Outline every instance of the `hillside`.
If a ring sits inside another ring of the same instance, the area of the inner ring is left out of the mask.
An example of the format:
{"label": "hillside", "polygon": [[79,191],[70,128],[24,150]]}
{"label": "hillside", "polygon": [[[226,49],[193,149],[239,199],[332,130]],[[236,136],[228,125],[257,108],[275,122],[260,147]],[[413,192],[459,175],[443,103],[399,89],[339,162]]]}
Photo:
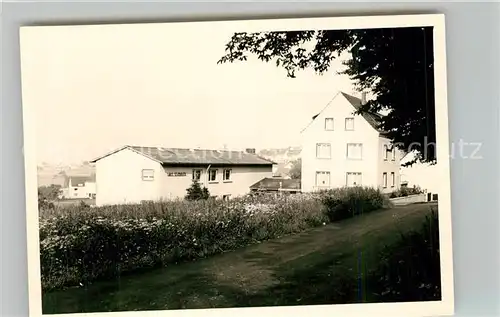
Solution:
{"label": "hillside", "polygon": [[74,165],[60,165],[45,163],[40,164],[37,168],[37,172],[38,186],[48,186],[52,184],[57,185],[63,186],[66,176],[89,176],[95,173],[95,168],[87,163],[83,162],[85,163]]}
{"label": "hillside", "polygon": [[273,161],[277,163],[277,165],[274,170],[274,174],[277,176],[288,176],[293,162],[300,158],[301,152],[301,147],[287,147],[285,148],[274,148],[262,149],[257,154],[265,158]]}

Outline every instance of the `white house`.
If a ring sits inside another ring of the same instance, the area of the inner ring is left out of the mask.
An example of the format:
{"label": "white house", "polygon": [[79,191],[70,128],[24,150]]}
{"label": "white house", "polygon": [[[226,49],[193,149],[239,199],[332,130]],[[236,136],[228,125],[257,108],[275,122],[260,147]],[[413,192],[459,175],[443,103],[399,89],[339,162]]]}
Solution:
{"label": "white house", "polygon": [[61,194],[61,198],[66,199],[92,199],[96,197],[96,190],[95,175],[66,175],[64,185],[62,188]]}
{"label": "white house", "polygon": [[151,200],[155,201],[182,198],[186,195],[186,189],[191,186],[193,180],[199,181],[201,185],[207,188],[212,196],[227,198],[244,195],[250,193],[250,186],[264,178],[272,177],[272,169],[274,162],[262,158],[255,154],[255,150],[251,149],[244,151],[228,151],[193,149],[160,148],[154,147],[125,146],[91,161],[96,167],[96,206],[104,205],[134,203]]}
{"label": "white house", "polygon": [[[402,180],[410,187],[417,186],[432,193],[440,193],[439,182],[435,181],[434,175],[439,172],[439,165],[437,164],[432,165],[428,163],[422,163],[418,162],[408,167],[401,167],[400,171]],[[415,153],[410,151],[401,161],[402,165],[415,159]]]}
{"label": "white house", "polygon": [[397,190],[400,186],[400,151],[391,145],[391,140],[385,137],[383,131],[378,130],[378,120],[381,115],[365,113],[361,116],[353,113],[362,106],[366,95],[362,95],[362,99],[340,92],[314,117],[311,122],[302,132],[302,174],[301,184],[303,192],[356,185],[377,187],[387,193]]}

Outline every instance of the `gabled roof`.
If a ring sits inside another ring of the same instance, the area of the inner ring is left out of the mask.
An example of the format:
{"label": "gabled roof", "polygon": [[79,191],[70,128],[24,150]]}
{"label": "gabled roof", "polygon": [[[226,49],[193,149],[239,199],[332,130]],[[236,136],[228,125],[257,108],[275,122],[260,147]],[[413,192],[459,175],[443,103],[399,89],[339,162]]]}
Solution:
{"label": "gabled roof", "polygon": [[197,149],[170,148],[156,147],[131,146],[127,145],[95,159],[90,162],[93,163],[103,158],[125,149],[129,149],[153,160],[163,165],[243,165],[272,165],[276,163],[263,158],[255,154],[238,151],[219,150]]}
{"label": "gabled roof", "polygon": [[[334,100],[341,94],[353,107],[357,112],[361,108],[363,104],[361,99],[356,97],[340,91],[340,92],[335,95],[321,111],[312,117],[312,121],[310,123],[303,131],[309,127],[314,121],[331,103]],[[382,135],[386,134],[386,132],[379,128],[380,120],[382,118],[381,115],[374,113],[363,112],[361,115],[372,127]]]}
{"label": "gabled roof", "polygon": [[[301,183],[300,179],[293,179],[271,178],[265,178],[250,186],[250,189],[259,190],[280,190],[278,189],[285,190],[301,190]],[[280,185],[281,182],[281,187]]]}

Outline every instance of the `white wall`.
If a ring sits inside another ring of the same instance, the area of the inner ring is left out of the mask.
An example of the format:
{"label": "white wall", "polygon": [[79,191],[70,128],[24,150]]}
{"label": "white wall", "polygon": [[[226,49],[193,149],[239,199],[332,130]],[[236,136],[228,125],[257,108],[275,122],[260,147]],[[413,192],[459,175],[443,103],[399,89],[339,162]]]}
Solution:
{"label": "white wall", "polygon": [[[416,163],[409,167],[401,167],[400,170],[402,180],[408,181],[408,187],[419,186],[423,189],[433,193],[439,193],[440,189],[439,186],[439,182],[436,182],[434,177],[439,171],[439,164],[432,165],[425,163]],[[401,160],[403,164],[412,160],[415,158],[415,153],[411,152]]]}
{"label": "white wall", "polygon": [[[332,102],[312,123],[302,134],[302,142],[303,146],[302,155],[302,191],[306,192],[316,190],[315,183],[316,171],[329,171],[331,176],[330,181],[331,187],[341,187],[346,185],[346,172],[362,172],[362,185],[371,186],[376,186],[378,183],[378,170],[379,148],[378,133],[361,115],[351,115],[356,110],[340,93]],[[348,143],[363,143],[363,149],[362,160],[351,160],[346,158],[347,146]],[[316,143],[331,143],[332,151],[331,159],[316,159]],[[325,118],[334,117],[334,131],[325,131]],[[345,118],[354,117],[354,131],[345,131]]]}
{"label": "white wall", "polygon": [[[130,149],[125,149],[96,161],[96,205],[100,206],[102,205],[132,203],[138,203],[142,200],[155,200],[160,198],[160,185],[162,182],[163,170],[160,164]],[[142,169],[154,169],[154,180],[150,181],[146,181],[142,180]]]}
{"label": "white wall", "polygon": [[[392,153],[389,152],[387,156],[387,160],[385,160],[385,152],[384,145],[387,145],[390,150],[391,148],[391,143],[389,139],[383,137],[379,137],[379,145],[378,152],[379,150],[377,184],[382,191],[386,193],[389,193],[399,189],[401,181],[400,172],[401,151],[395,148],[395,160],[392,160]],[[383,186],[383,172],[387,173],[387,186],[385,189]],[[393,187],[391,185],[391,173],[394,173],[395,177],[395,183]]]}
{"label": "white wall", "polygon": [[91,195],[96,194],[96,183],[94,182],[85,182],[85,186],[87,197],[87,198],[91,198]]}
{"label": "white wall", "polygon": [[[186,194],[186,190],[191,184],[193,167],[163,167],[158,163],[130,149],[126,149],[96,161],[96,205],[100,206],[104,205],[134,203],[139,203],[143,200],[153,200],[183,198]],[[226,167],[232,170],[230,181],[223,181],[223,167],[215,167],[218,171],[216,182],[207,183],[206,166],[202,167],[202,178],[201,183],[207,187],[212,195],[217,196],[229,195],[233,197],[248,194],[250,186],[264,178],[272,176],[272,165],[262,167]],[[142,180],[142,169],[154,169],[154,180],[150,181]],[[168,173],[185,173],[185,175],[170,177]]]}
{"label": "white wall", "polygon": [[[249,187],[264,178],[272,177],[272,165],[261,167],[257,166],[253,167],[214,167],[211,169],[217,169],[217,178],[215,182],[208,182],[206,170],[207,166],[201,167],[165,167],[163,175],[161,194],[163,199],[169,199],[182,198],[187,194],[186,189],[192,184],[192,174],[194,169],[201,169],[202,173],[200,182],[203,186],[207,187],[211,195],[216,196],[231,195],[231,197],[241,196],[249,193]],[[230,181],[223,181],[223,170],[227,168],[232,170]],[[168,176],[168,173],[186,173],[186,176]]]}

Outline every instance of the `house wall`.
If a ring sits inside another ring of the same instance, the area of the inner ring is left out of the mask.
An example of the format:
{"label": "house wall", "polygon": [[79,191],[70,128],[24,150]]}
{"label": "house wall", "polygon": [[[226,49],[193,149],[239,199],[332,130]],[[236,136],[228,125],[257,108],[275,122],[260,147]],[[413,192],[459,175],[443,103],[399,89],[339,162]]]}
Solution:
{"label": "house wall", "polygon": [[69,186],[68,189],[68,198],[71,199],[81,199],[88,198],[85,186]]}
{"label": "house wall", "polygon": [[433,176],[438,175],[439,171],[439,165],[431,165],[424,163],[416,163],[410,167],[401,167],[400,171],[402,179],[408,182],[408,187],[418,186],[427,191],[433,193],[440,193],[440,186],[439,182],[436,182]]}
{"label": "house wall", "polygon": [[[384,145],[388,146],[389,149],[391,149],[391,141],[388,139],[383,137],[379,137],[379,143],[378,150],[379,154],[378,159],[378,167],[377,184],[380,189],[385,193],[389,193],[398,190],[400,187],[401,180],[400,173],[400,167],[401,153],[399,149],[395,149],[395,158],[396,159],[392,160],[392,153],[388,152],[387,161],[385,158],[385,152]],[[383,176],[383,172],[387,173],[387,187],[384,187]],[[393,187],[391,181],[391,173],[394,173],[395,177],[395,183]]]}
{"label": "house wall", "polygon": [[[328,107],[323,110],[318,116],[302,133],[302,143],[303,149],[301,154],[302,160],[302,191],[306,192],[321,189],[316,186],[316,171],[326,171],[330,172],[330,188],[341,187],[346,186],[346,172],[362,172],[362,185],[369,186],[378,186],[379,134],[361,115],[353,115],[354,108],[340,93]],[[362,160],[355,160],[347,159],[347,143],[363,143]],[[331,159],[322,159],[316,158],[316,143],[331,143]],[[325,131],[325,118],[334,117],[334,131]],[[345,119],[354,117],[354,131],[345,131]]]}
{"label": "house wall", "polygon": [[[163,170],[160,164],[130,149],[125,149],[96,161],[96,206],[116,204],[135,203],[139,203],[143,200],[155,200],[160,198],[160,185],[162,182]],[[142,179],[142,169],[150,169],[154,170],[154,180],[150,180],[146,181]]]}
{"label": "house wall", "polygon": [[[177,167],[169,166],[164,168],[161,190],[161,195],[162,199],[171,199],[182,198],[187,194],[186,189],[192,185],[193,170],[198,169],[202,170],[200,184],[208,188],[211,195],[221,197],[224,195],[229,195],[233,197],[241,196],[250,193],[249,187],[264,178],[268,177],[272,177],[272,165],[267,166],[259,166],[239,167],[235,166],[221,167],[215,167],[212,169],[217,169],[217,178],[215,182],[208,182],[207,166],[193,167]],[[227,168],[232,170],[230,181],[223,181],[223,170]],[[185,173],[185,175],[179,176],[169,176],[169,173]]]}
{"label": "house wall", "polygon": [[[440,171],[439,163],[432,165],[426,163],[422,163],[418,162],[409,167],[401,167],[400,170],[401,177],[403,181],[407,181],[409,187],[418,186],[427,191],[431,193],[440,193],[440,186],[439,182],[436,182],[434,176],[437,175]],[[407,163],[411,161],[416,157],[414,152],[410,152],[401,160],[402,164]]]}
{"label": "house wall", "polygon": [[86,196],[88,198],[94,198],[91,196],[95,196],[96,194],[96,183],[94,182],[85,182]]}

